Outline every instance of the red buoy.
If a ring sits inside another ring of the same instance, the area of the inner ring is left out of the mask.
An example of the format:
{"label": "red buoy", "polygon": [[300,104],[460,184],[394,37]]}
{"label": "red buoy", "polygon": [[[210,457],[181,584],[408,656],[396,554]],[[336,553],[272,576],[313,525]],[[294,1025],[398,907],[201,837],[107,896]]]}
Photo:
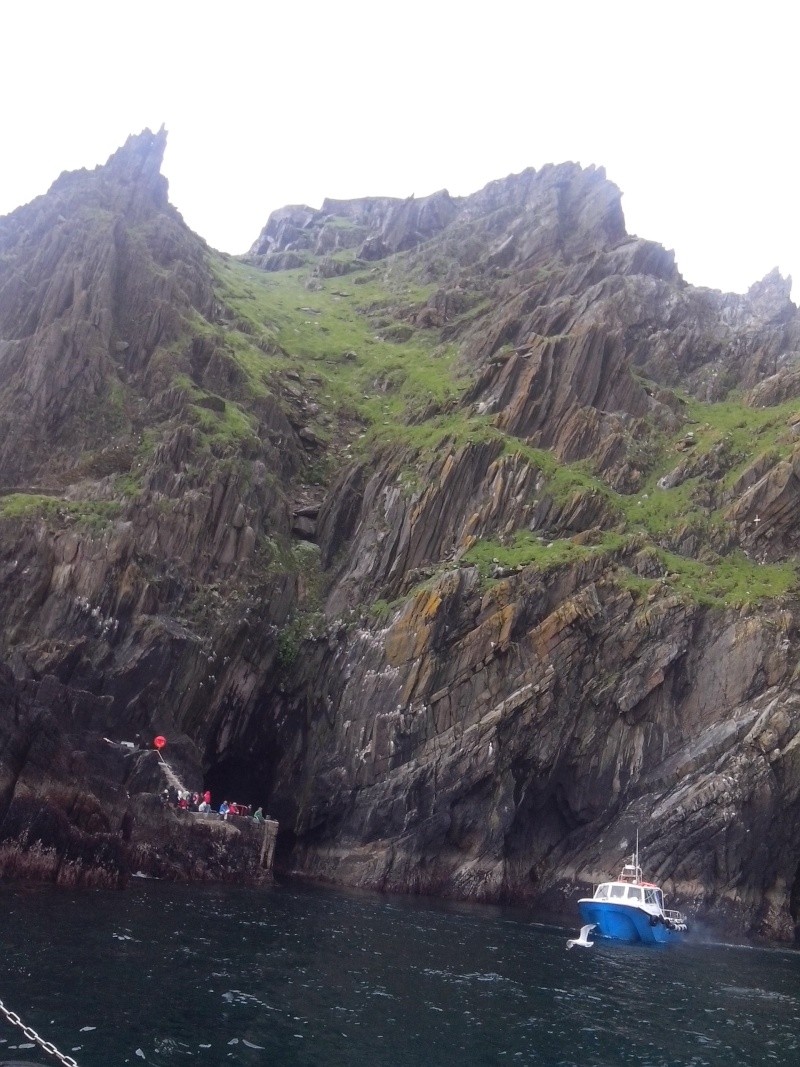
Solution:
{"label": "red buoy", "polygon": [[160,750],[166,746],[167,742],[166,737],[159,735],[154,738],[153,743],[155,748]]}

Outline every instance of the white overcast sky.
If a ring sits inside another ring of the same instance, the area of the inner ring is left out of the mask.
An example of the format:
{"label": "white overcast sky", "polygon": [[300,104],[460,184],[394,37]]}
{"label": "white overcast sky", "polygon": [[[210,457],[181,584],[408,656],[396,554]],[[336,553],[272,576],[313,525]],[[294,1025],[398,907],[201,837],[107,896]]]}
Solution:
{"label": "white overcast sky", "polygon": [[461,196],[513,171],[566,160],[602,165],[620,188],[629,231],[673,247],[683,276],[695,284],[741,292],[775,266],[795,277],[795,300],[800,294],[798,9],[794,1],[642,0],[516,0],[372,2],[145,0],[130,3],[11,0],[0,8],[0,216],[45,191],[60,172],[102,162],[133,132],[166,124],[170,136],[164,165],[172,200],[191,227],[222,251],[243,252],[255,240],[270,211],[287,203],[319,205],[325,196],[424,195],[443,187]]}

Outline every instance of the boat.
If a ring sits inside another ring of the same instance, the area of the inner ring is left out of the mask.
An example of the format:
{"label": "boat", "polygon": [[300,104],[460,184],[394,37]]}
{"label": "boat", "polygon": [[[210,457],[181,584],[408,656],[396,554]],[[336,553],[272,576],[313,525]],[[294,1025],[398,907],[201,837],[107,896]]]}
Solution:
{"label": "boat", "polygon": [[680,911],[664,908],[664,894],[658,885],[643,880],[638,860],[638,834],[637,849],[630,863],[625,863],[617,880],[600,883],[596,888],[592,897],[582,898],[577,902],[582,924],[594,924],[593,937],[629,943],[662,944],[680,940],[688,929],[687,919]]}

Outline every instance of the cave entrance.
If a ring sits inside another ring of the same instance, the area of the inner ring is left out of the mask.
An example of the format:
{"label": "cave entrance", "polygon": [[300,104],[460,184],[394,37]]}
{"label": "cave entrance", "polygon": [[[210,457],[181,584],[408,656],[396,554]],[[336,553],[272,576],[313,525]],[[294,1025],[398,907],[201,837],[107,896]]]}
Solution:
{"label": "cave entrance", "polygon": [[262,764],[243,757],[230,757],[220,761],[209,768],[204,777],[204,788],[210,790],[212,795],[212,805],[215,809],[225,800],[251,805],[253,809],[263,807],[266,815],[269,811],[270,785]]}
{"label": "cave entrance", "polygon": [[272,769],[262,760],[258,761],[245,756],[231,755],[211,765],[204,776],[204,788],[210,790],[212,797],[211,804],[216,809],[225,799],[250,805],[253,810],[262,807],[265,816],[277,820],[279,825],[274,863],[277,870],[288,861],[296,840],[293,830],[295,811],[285,798],[274,795]]}

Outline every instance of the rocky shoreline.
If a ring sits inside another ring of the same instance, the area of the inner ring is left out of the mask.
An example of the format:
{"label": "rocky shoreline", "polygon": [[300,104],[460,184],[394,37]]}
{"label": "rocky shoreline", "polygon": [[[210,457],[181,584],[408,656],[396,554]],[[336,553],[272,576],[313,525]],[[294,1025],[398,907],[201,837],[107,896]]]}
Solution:
{"label": "rocky shoreline", "polygon": [[[270,884],[277,823],[255,824],[250,818],[223,820],[175,810],[162,802],[164,779],[155,750],[135,750],[113,743],[90,727],[98,708],[91,695],[59,685],[52,677],[44,678],[32,698],[29,687],[17,685],[6,665],[0,667],[0,879],[47,882],[63,887],[124,888],[134,875],[174,881]],[[175,748],[181,771],[190,782],[200,779],[199,766],[190,764],[191,743],[178,739]]]}

